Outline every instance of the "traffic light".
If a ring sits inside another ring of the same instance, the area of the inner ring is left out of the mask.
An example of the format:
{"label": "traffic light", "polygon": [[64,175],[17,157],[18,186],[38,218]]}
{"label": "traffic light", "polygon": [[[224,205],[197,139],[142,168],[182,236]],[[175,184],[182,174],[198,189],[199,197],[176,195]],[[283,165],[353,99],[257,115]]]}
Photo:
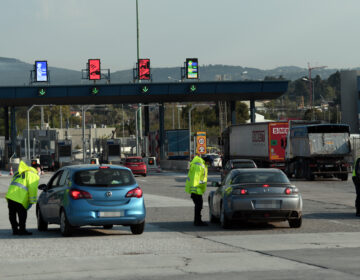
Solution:
{"label": "traffic light", "polygon": [[191,84],[189,87],[189,93],[195,93],[197,90],[197,86],[195,84]]}
{"label": "traffic light", "polygon": [[101,72],[100,63],[100,59],[89,59],[88,62],[88,68],[89,74],[88,72],[89,80],[100,80],[101,78]]}
{"label": "traffic light", "polygon": [[150,80],[150,59],[139,59],[138,62],[138,79],[141,80]]}
{"label": "traffic light", "polygon": [[38,95],[41,96],[45,96],[46,94],[46,89],[44,88],[39,88],[38,91]]}
{"label": "traffic light", "polygon": [[90,91],[91,94],[93,95],[97,95],[100,91],[98,87],[92,87]]}
{"label": "traffic light", "polygon": [[142,85],[144,86],[140,86],[139,90],[140,88],[140,93],[147,94],[151,93],[150,92],[150,87],[147,85]]}
{"label": "traffic light", "polygon": [[198,59],[196,58],[187,58],[186,61],[186,78],[189,79],[198,79]]}

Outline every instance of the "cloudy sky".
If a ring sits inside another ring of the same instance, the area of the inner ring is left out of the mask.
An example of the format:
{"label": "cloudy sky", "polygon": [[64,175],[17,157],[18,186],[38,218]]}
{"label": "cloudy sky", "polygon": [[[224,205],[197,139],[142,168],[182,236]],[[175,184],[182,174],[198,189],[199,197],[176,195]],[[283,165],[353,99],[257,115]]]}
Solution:
{"label": "cloudy sky", "polygon": [[[360,66],[360,38],[359,34],[360,8],[360,0],[162,0],[139,0],[140,58],[150,58],[152,67],[180,67],[187,57],[199,57],[199,64],[222,64],[269,69],[281,66],[298,66],[306,68],[308,62],[313,66],[327,66],[331,68],[351,68]],[[136,59],[136,0],[1,0],[1,49],[0,57],[16,58],[29,63],[39,59],[47,59],[50,66],[79,70],[84,69],[88,58],[101,58],[102,68],[110,68],[112,72],[134,67]]]}

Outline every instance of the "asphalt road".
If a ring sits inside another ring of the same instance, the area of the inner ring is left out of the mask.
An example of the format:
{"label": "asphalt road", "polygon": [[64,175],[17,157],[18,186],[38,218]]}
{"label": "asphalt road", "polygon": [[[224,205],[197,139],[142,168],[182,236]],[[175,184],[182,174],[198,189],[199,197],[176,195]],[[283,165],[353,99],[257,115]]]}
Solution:
{"label": "asphalt road", "polygon": [[[238,225],[229,230],[224,230],[217,224],[210,224],[209,227],[197,228],[192,225],[193,213],[193,203],[184,191],[185,173],[164,172],[136,178],[143,190],[147,209],[147,215],[145,232],[138,236],[132,235],[129,228],[117,226],[110,230],[91,227],[78,229],[73,236],[68,238],[61,237],[58,225],[50,225],[47,232],[37,232],[34,206],[29,212],[27,226],[34,235],[23,237],[11,235],[6,200],[3,198],[10,180],[8,176],[0,176],[0,257],[0,279],[191,279],[356,279],[360,278],[360,219],[355,217],[354,201],[355,193],[351,180],[344,182],[335,179],[321,180],[313,182],[293,181],[301,191],[304,200],[303,225],[300,229],[290,229],[287,222],[261,225],[252,224]],[[203,218],[208,221],[208,208],[205,202]],[[211,174],[209,180],[219,180],[218,174]],[[43,183],[49,179],[50,173],[41,177]],[[214,188],[208,186],[208,192]]]}

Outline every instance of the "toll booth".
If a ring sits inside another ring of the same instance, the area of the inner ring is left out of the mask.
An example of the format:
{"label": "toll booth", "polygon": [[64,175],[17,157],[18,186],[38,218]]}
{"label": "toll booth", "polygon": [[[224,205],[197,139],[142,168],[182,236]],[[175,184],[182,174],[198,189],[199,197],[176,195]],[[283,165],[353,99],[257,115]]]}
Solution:
{"label": "toll booth", "polygon": [[106,163],[119,164],[121,163],[121,139],[106,139],[106,141],[103,141],[103,145],[102,162]]}
{"label": "toll booth", "polygon": [[72,141],[69,139],[65,139],[67,140],[59,140],[56,142],[55,153],[55,164],[57,168],[59,168],[65,165],[67,165],[71,163],[72,161]]}

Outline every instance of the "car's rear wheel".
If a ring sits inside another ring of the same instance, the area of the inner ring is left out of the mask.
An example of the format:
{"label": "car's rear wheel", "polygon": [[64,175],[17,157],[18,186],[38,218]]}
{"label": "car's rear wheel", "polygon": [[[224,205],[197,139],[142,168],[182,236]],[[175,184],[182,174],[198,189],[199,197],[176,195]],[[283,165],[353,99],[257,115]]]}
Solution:
{"label": "car's rear wheel", "polygon": [[112,229],[113,227],[113,225],[111,224],[109,225],[103,225],[103,228],[106,229]]}
{"label": "car's rear wheel", "polygon": [[221,210],[220,219],[220,223],[222,227],[222,228],[227,229],[229,229],[231,226],[231,221],[226,217],[224,207],[222,203],[221,206]]}
{"label": "car's rear wheel", "polygon": [[144,230],[145,225],[145,221],[139,224],[131,225],[130,226],[131,232],[134,234],[139,235],[137,234],[142,234]]}
{"label": "car's rear wheel", "polygon": [[43,218],[39,207],[38,206],[36,210],[37,220],[37,227],[39,231],[46,231],[48,228],[48,224]]}
{"label": "car's rear wheel", "polygon": [[141,175],[144,177],[146,177],[148,175],[145,173]]}
{"label": "car's rear wheel", "polygon": [[60,217],[60,230],[62,235],[66,237],[69,236],[71,236],[72,232],[72,227],[69,222],[67,218],[64,210],[61,210]]}
{"label": "car's rear wheel", "polygon": [[302,217],[301,217],[297,219],[289,219],[288,222],[290,227],[293,228],[300,228],[302,224]]}
{"label": "car's rear wheel", "polygon": [[217,223],[219,222],[219,218],[215,217],[212,213],[212,209],[210,199],[209,197],[209,218],[211,223]]}

